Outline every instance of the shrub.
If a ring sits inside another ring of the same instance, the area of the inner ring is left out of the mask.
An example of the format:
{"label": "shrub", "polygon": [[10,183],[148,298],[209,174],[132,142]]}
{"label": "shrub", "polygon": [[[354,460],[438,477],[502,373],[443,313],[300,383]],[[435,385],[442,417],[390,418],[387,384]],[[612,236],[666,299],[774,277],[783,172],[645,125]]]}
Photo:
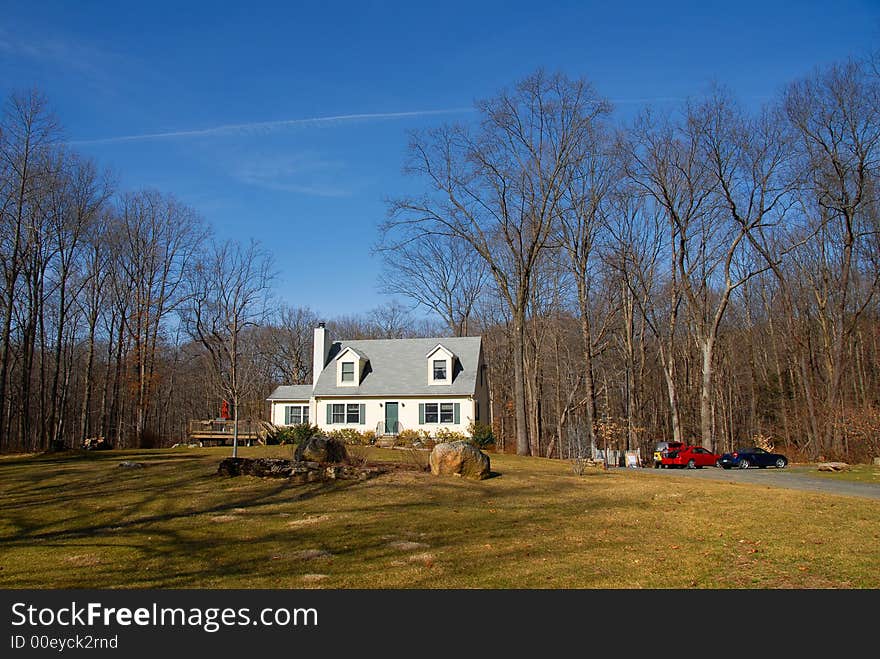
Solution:
{"label": "shrub", "polygon": [[340,428],[327,433],[328,437],[334,438],[350,445],[369,445],[375,442],[375,433],[371,431],[362,432],[353,428]]}
{"label": "shrub", "polygon": [[266,429],[266,440],[267,444],[278,444],[282,445],[291,444],[298,444],[312,436],[320,435],[321,431],[317,426],[306,424],[300,424],[291,426],[268,426]]}
{"label": "shrub", "polygon": [[365,445],[359,444],[352,444],[347,449],[347,458],[346,462],[350,465],[359,468],[363,468],[368,462],[368,449]]}
{"label": "shrub", "polygon": [[468,431],[471,436],[470,441],[476,446],[481,449],[495,444],[495,439],[492,427],[488,424],[473,422],[468,426]]}
{"label": "shrub", "polygon": [[458,441],[469,441],[469,438],[465,435],[461,433],[444,428],[439,428],[435,433],[434,438],[437,443],[444,443]]}
{"label": "shrub", "polygon": [[294,425],[289,427],[290,433],[290,439],[291,443],[300,443],[308,439],[313,436],[317,436],[322,434],[319,428],[315,425],[311,425],[306,423]]}
{"label": "shrub", "polygon": [[578,476],[582,476],[585,474],[588,464],[587,458],[581,457],[575,457],[571,462],[572,470],[574,474]]}
{"label": "shrub", "polygon": [[865,406],[852,406],[840,411],[839,417],[835,422],[835,429],[842,435],[844,451],[841,456],[846,462],[862,462],[870,464],[873,458],[880,456],[880,407],[873,405]]}
{"label": "shrub", "polygon": [[404,451],[408,463],[412,464],[417,467],[421,471],[430,471],[429,454],[425,451],[415,448],[410,448]]}
{"label": "shrub", "polygon": [[395,445],[411,446],[418,442],[424,443],[429,438],[429,434],[423,430],[420,431],[412,429],[404,429],[397,435]]}

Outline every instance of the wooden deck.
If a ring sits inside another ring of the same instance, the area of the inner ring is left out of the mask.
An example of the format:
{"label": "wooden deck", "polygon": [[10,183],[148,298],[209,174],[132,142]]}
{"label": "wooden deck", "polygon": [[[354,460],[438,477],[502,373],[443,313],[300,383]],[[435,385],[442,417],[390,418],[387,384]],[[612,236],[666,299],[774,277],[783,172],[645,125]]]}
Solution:
{"label": "wooden deck", "polygon": [[[221,419],[211,420],[190,420],[188,424],[188,437],[190,442],[197,442],[203,446],[232,444],[234,431],[234,421]],[[260,422],[250,420],[238,420],[238,441],[249,445],[255,442],[262,443],[266,440]]]}

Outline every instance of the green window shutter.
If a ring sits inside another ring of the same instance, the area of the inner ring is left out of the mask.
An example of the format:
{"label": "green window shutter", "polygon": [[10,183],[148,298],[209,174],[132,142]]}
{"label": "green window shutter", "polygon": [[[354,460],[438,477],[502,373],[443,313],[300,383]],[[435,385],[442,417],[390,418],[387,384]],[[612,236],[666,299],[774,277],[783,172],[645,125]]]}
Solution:
{"label": "green window shutter", "polygon": [[359,414],[360,424],[363,425],[365,424],[365,404],[361,403],[359,406]]}
{"label": "green window shutter", "polygon": [[460,421],[460,403],[454,403],[454,423],[459,425]]}
{"label": "green window shutter", "polygon": [[291,409],[290,406],[285,406],[284,422],[285,426],[290,424],[290,413]]}
{"label": "green window shutter", "polygon": [[327,424],[332,424],[332,406],[329,402],[326,406],[327,422]]}
{"label": "green window shutter", "polygon": [[425,404],[420,402],[419,407],[419,424],[422,425],[425,423]]}

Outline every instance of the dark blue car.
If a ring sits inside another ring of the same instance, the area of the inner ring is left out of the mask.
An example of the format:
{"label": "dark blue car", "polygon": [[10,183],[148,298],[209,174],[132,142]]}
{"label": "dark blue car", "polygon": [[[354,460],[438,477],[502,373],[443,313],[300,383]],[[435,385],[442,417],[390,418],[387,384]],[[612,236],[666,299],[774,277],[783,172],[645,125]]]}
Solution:
{"label": "dark blue car", "polygon": [[724,453],[719,461],[721,467],[728,469],[735,467],[745,469],[755,466],[762,468],[770,466],[782,469],[787,466],[788,462],[787,458],[783,454],[772,453],[757,447],[739,449],[732,453]]}

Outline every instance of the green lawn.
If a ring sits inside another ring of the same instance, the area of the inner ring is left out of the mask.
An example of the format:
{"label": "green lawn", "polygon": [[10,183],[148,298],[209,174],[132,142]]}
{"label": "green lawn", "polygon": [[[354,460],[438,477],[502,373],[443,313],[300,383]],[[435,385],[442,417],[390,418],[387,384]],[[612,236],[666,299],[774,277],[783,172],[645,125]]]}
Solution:
{"label": "green lawn", "polygon": [[837,472],[824,472],[820,471],[813,465],[810,471],[816,475],[827,478],[850,481],[863,482],[880,483],[880,467],[864,464],[852,465],[849,470]]}
{"label": "green lawn", "polygon": [[[81,588],[880,588],[880,502],[700,479],[635,475],[624,470],[575,476],[566,462],[491,454],[494,477],[479,483],[402,470],[367,481],[291,486],[284,481],[215,476],[218,460],[230,453],[230,448],[111,452],[0,458],[0,588]],[[242,455],[290,456],[289,447],[243,448]],[[405,452],[372,450],[372,459],[406,459]],[[116,466],[122,459],[146,462],[147,468],[133,471]]]}

